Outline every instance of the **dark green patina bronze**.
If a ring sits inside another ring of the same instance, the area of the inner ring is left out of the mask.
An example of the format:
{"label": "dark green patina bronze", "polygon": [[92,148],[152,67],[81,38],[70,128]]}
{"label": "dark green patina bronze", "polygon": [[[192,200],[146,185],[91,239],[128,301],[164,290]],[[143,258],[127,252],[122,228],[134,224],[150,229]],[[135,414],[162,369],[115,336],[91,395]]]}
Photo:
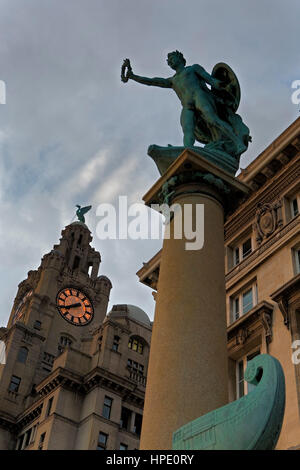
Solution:
{"label": "dark green patina bronze", "polygon": [[249,362],[245,375],[245,380],[249,383],[256,385],[255,389],[240,399],[220,408],[210,412],[205,415],[186,424],[173,433],[173,450],[274,450],[279,437],[283,421],[285,405],[285,381],[282,368],[278,360],[267,354],[257,356]]}
{"label": "dark green patina bronze", "polygon": [[174,161],[185,148],[189,147],[195,151],[201,147],[194,147],[195,141],[205,144],[205,150],[215,158],[221,167],[234,174],[238,168],[240,155],[246,150],[251,139],[248,128],[236,112],[240,101],[240,89],[238,80],[231,68],[226,64],[220,63],[215,66],[210,74],[201,66],[197,64],[186,66],[186,62],[182,54],[177,50],[168,54],[167,64],[176,72],[173,76],[168,78],[151,78],[139,76],[133,73],[129,59],[125,59],[121,71],[121,78],[124,83],[130,79],[145,85],[171,88],[175,91],[182,104],[182,108],[180,120],[183,132],[183,147],[164,147],[153,145],[149,147],[148,153],[155,161],[161,173],[161,167],[169,166],[169,161]]}
{"label": "dark green patina bronze", "polygon": [[85,223],[85,219],[84,214],[86,214],[92,207],[91,205],[83,207],[79,206],[81,205],[76,205],[77,209],[76,214],[77,217],[80,222]]}

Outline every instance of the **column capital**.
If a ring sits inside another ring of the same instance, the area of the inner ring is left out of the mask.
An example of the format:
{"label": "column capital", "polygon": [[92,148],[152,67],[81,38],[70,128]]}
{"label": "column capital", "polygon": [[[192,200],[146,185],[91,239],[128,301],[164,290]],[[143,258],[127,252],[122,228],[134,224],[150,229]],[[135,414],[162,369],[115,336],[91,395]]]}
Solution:
{"label": "column capital", "polygon": [[150,206],[153,204],[171,204],[173,199],[183,194],[201,193],[209,195],[219,201],[222,205],[226,213],[231,212],[241,200],[247,197],[252,191],[250,187],[233,176],[228,172],[209,161],[203,156],[189,149],[185,149],[177,158],[166,170],[164,174],[160,177],[148,192],[144,195],[143,199],[146,205]]}

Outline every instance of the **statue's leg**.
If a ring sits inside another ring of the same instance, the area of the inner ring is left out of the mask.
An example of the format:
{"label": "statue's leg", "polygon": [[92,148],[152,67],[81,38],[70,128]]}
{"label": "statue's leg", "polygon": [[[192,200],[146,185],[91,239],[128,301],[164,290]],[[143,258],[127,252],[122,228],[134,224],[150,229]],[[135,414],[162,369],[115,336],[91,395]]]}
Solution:
{"label": "statue's leg", "polygon": [[[245,150],[245,146],[239,137],[235,133],[231,125],[219,118],[216,111],[213,107],[209,101],[207,101],[204,106],[202,100],[202,94],[197,101],[196,99],[196,105],[203,117],[206,123],[209,127],[216,128],[226,135],[229,139],[233,141],[236,146],[237,153],[241,153]],[[197,105],[200,105],[199,108]]]}
{"label": "statue's leg", "polygon": [[190,109],[184,107],[182,110],[180,120],[183,132],[183,143],[185,147],[191,147],[193,146],[195,141],[194,128],[194,111]]}

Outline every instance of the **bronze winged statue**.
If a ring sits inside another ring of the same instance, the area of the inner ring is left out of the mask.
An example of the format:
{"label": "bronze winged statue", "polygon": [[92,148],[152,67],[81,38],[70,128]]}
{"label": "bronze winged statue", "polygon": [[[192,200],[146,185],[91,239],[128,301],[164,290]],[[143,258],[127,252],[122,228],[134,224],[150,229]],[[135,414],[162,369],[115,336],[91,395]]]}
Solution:
{"label": "bronze winged statue", "polygon": [[205,149],[220,152],[228,155],[239,161],[240,155],[246,150],[251,139],[248,128],[236,112],[240,101],[240,89],[238,80],[230,67],[223,63],[217,64],[210,75],[202,66],[196,64],[186,67],[186,61],[182,53],[177,50],[168,54],[167,63],[176,73],[168,78],[157,77],[153,78],[144,77],[134,74],[129,59],[125,59],[121,71],[121,80],[126,83],[129,79],[145,85],[173,89],[181,101],[182,107],[180,121],[183,132],[183,147],[194,147],[195,141],[205,144]]}

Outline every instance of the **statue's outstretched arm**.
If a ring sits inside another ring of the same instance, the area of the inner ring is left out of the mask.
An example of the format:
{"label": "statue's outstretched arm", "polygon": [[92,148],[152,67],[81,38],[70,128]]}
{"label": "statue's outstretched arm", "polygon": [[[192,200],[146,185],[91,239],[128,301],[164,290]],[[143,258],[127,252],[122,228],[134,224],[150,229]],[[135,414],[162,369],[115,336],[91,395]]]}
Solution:
{"label": "statue's outstretched arm", "polygon": [[197,64],[196,64],[192,67],[194,67],[197,74],[198,75],[207,83],[216,88],[219,88],[222,83],[220,80],[214,78],[201,66]]}
{"label": "statue's outstretched arm", "polygon": [[139,76],[132,73],[129,76],[129,78],[139,83],[144,84],[150,86],[156,86],[166,88],[172,88],[172,84],[170,80],[171,79],[167,79],[158,77],[151,78]]}
{"label": "statue's outstretched arm", "polygon": [[150,86],[155,86],[167,88],[172,88],[172,83],[170,79],[168,77],[167,79],[163,78],[156,78],[158,77],[152,78],[144,77],[133,74],[131,64],[129,59],[125,59],[122,66],[121,71],[121,79],[123,82],[127,82],[130,78],[131,79],[139,83],[144,84]]}

